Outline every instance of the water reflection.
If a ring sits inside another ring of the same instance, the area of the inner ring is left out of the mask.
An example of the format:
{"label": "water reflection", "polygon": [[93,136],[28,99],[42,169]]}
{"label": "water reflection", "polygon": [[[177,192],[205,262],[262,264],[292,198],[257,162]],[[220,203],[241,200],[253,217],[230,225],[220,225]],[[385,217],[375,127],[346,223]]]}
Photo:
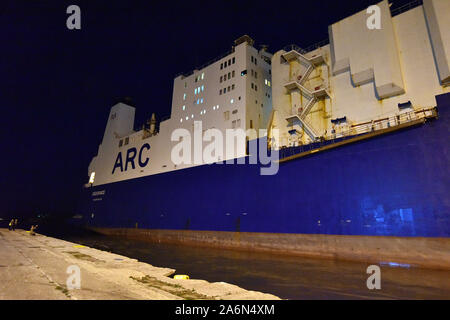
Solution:
{"label": "water reflection", "polygon": [[235,284],[246,289],[270,293],[285,299],[368,299],[450,299],[450,271],[431,270],[393,266],[386,264],[381,264],[381,290],[368,290],[366,286],[367,275],[366,270],[368,264],[352,262],[281,256],[262,253],[233,251],[166,244],[157,244],[120,238],[92,235],[80,237],[72,236],[64,237],[66,240],[127,256],[160,267],[167,267],[176,269],[178,274],[188,274],[191,278],[202,279],[212,282],[222,281]]}

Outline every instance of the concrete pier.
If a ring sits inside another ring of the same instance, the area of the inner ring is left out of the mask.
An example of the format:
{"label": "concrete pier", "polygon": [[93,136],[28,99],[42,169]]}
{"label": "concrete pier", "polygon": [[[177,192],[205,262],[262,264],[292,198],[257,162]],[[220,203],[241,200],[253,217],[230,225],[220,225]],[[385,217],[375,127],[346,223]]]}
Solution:
{"label": "concrete pier", "polygon": [[[157,299],[162,300],[203,299],[213,300],[226,299],[250,299],[261,300],[280,299],[274,295],[246,290],[234,285],[221,282],[212,283],[202,280],[175,280],[169,276],[176,274],[174,269],[157,267],[123,256],[79,245],[74,243],[37,234],[34,236],[23,230],[10,231],[6,229],[0,229],[0,299],[28,300],[34,299],[51,300],[114,299]],[[73,270],[79,268],[80,289],[70,287],[77,282],[72,279],[75,274]]]}

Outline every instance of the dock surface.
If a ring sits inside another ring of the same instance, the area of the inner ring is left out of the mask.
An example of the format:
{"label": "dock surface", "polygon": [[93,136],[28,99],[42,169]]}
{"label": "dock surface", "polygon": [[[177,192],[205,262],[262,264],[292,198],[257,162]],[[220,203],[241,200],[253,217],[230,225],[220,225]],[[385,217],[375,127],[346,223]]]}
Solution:
{"label": "dock surface", "polygon": [[[38,234],[33,235],[23,230],[10,231],[6,229],[0,229],[0,300],[126,300],[131,299],[174,300],[191,299],[226,300],[241,299],[270,300],[279,298],[270,294],[246,290],[234,285],[222,282],[211,283],[206,281],[193,279],[187,280],[170,278],[176,273],[174,269],[157,267],[123,256],[87,247],[74,243]],[[79,268],[79,280],[80,289],[70,287],[78,282],[72,280],[75,274],[73,270]]]}

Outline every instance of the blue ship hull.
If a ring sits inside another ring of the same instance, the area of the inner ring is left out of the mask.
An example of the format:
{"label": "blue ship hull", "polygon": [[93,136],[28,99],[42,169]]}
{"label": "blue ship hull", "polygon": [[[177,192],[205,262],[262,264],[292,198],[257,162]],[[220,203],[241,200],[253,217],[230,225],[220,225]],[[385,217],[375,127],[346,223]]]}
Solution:
{"label": "blue ship hull", "polygon": [[[339,147],[302,158],[282,163],[277,174],[272,176],[260,176],[259,165],[206,165],[84,189],[81,210],[87,226],[101,228],[134,228],[157,229],[226,231],[273,233],[421,237],[450,237],[450,163],[449,140],[450,106],[450,94],[437,96],[439,118],[421,125]],[[92,192],[106,190],[103,196],[93,196]]]}

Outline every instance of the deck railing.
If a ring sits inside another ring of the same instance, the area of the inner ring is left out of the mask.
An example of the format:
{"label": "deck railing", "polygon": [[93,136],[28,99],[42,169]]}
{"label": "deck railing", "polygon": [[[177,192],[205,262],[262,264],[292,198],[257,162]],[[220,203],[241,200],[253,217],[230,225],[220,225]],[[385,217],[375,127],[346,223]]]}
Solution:
{"label": "deck railing", "polygon": [[338,125],[335,133],[331,133],[320,138],[313,142],[304,145],[285,147],[280,149],[280,159],[295,155],[304,152],[313,150],[345,140],[372,132],[393,127],[425,118],[433,118],[437,116],[437,112],[435,108],[428,108],[422,110],[406,112],[398,115],[395,115],[371,121],[366,121],[351,125],[348,129],[340,129]]}

